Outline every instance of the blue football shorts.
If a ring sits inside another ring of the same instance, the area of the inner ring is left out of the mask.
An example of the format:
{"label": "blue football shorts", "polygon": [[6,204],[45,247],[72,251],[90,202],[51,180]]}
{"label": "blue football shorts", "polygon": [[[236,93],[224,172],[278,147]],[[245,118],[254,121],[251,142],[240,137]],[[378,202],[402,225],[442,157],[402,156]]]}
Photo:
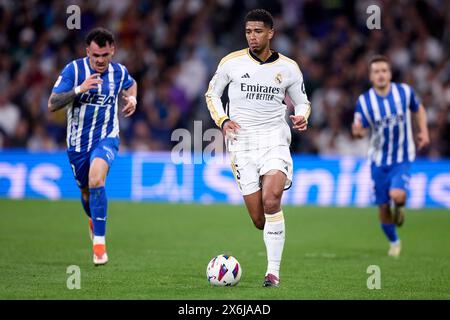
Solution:
{"label": "blue football shorts", "polygon": [[372,162],[371,169],[371,173],[373,184],[374,184],[375,202],[378,205],[389,203],[390,201],[389,191],[393,189],[399,189],[403,190],[407,193],[409,192],[410,168],[411,163],[407,162],[403,162],[403,163],[391,165],[392,166],[383,166],[377,167]]}
{"label": "blue football shorts", "polygon": [[88,184],[89,173],[90,165],[95,158],[100,158],[104,160],[108,163],[109,168],[111,167],[114,160],[118,152],[119,144],[119,138],[106,138],[99,141],[96,146],[92,148],[89,152],[81,152],[67,151],[68,155],[70,164],[76,181],[80,189],[85,188]]}

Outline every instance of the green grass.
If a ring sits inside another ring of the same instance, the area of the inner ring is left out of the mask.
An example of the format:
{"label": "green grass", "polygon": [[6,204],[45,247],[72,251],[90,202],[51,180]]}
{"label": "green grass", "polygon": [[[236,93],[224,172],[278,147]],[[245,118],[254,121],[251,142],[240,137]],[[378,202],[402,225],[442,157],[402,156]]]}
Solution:
{"label": "green grass", "polygon": [[[92,257],[87,220],[78,201],[18,201],[0,200],[0,299],[271,299],[450,299],[450,213],[445,210],[408,210],[405,225],[398,231],[403,243],[402,255],[398,260],[387,256],[388,245],[377,222],[376,209],[298,207],[286,206],[284,210],[286,222],[286,240],[281,273],[282,284],[278,289],[261,288],[266,265],[265,249],[261,231],[254,228],[243,206],[219,205],[181,205],[125,202],[109,202],[108,251],[110,261],[106,266],[94,267],[91,261]],[[235,287],[210,287],[205,276],[206,265],[213,256],[224,252],[231,254],[238,258],[243,269],[242,281]],[[81,270],[81,290],[69,290],[66,286],[67,277],[66,267],[77,264]],[[366,272],[368,265],[378,265],[381,269],[381,290],[368,290],[366,284],[368,276]]]}

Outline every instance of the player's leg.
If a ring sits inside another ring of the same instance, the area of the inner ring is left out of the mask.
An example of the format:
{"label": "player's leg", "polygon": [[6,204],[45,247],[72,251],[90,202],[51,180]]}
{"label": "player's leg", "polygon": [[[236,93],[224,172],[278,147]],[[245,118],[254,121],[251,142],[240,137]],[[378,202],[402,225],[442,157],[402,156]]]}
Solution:
{"label": "player's leg", "polygon": [[105,184],[107,175],[118,150],[118,139],[107,138],[99,142],[99,143],[91,154],[91,161],[89,173],[89,203],[92,216],[94,231],[93,247],[94,255],[94,265],[105,264],[108,260],[106,252],[106,234],[107,212],[108,203],[105,188]]}
{"label": "player's leg", "polygon": [[390,256],[397,257],[400,255],[401,247],[401,242],[397,234],[396,225],[392,214],[390,204],[386,203],[379,206],[379,216],[381,224],[382,229],[384,233],[388,239],[390,243],[388,254]]}
{"label": "player's leg", "polygon": [[83,208],[86,214],[88,215],[89,219],[89,234],[92,241],[94,236],[93,227],[93,223],[92,219],[91,214],[89,203],[89,199],[90,195],[89,192],[89,187],[87,186],[85,187],[80,189],[81,193],[81,200]]}
{"label": "player's leg", "polygon": [[388,240],[390,244],[390,248],[388,254],[394,256],[398,256],[399,252],[400,244],[400,240],[397,234],[396,225],[393,220],[390,205],[389,191],[390,179],[389,173],[388,169],[384,168],[377,167],[372,164],[372,177],[374,184],[375,197],[375,201],[378,206],[379,210],[379,219],[382,230]]}
{"label": "player's leg", "polygon": [[401,189],[391,189],[389,192],[390,198],[392,199],[393,215],[393,222],[400,228],[403,224],[405,219],[404,210],[404,206],[406,202],[406,191]]}
{"label": "player's leg", "polygon": [[396,226],[394,222],[392,214],[390,204],[386,203],[384,204],[379,205],[379,217],[382,229],[387,238],[391,244],[396,243],[399,239],[397,233]]}
{"label": "player's leg", "polygon": [[82,206],[86,214],[90,219],[91,217],[91,213],[89,205],[89,187],[87,186],[85,187],[80,189],[81,195],[81,200]]}
{"label": "player's leg", "polygon": [[393,215],[394,223],[399,227],[403,225],[405,217],[404,214],[404,207],[406,203],[410,176],[409,171],[410,163],[405,163],[396,166],[393,171],[389,193],[390,199],[392,200],[393,210]]}
{"label": "player's leg", "polygon": [[90,159],[88,154],[84,153],[68,152],[69,161],[73,172],[74,177],[80,190],[81,194],[80,201],[81,199],[82,206],[86,214],[89,218],[89,228],[90,238],[93,239],[93,226],[91,217],[91,213],[89,205],[89,189],[88,185],[89,163]]}
{"label": "player's leg", "polygon": [[246,205],[249,214],[256,228],[262,230],[264,229],[265,222],[264,209],[262,199],[262,192],[263,191],[259,190],[258,191],[248,195],[244,195],[244,201]]}
{"label": "player's leg", "polygon": [[265,219],[264,216],[264,211],[262,201],[262,196],[260,184],[260,177],[257,168],[252,159],[251,154],[245,152],[231,153],[231,165],[232,171],[243,197],[249,214],[255,227],[261,230],[264,228]]}
{"label": "player's leg", "polygon": [[107,199],[105,189],[105,182],[107,173],[109,169],[108,163],[101,158],[94,158],[91,164],[89,175],[90,210],[91,210],[94,233],[93,241],[94,261],[95,264],[103,264],[107,262],[106,247],[105,234],[106,236],[107,205]]}
{"label": "player's leg", "polygon": [[281,199],[286,183],[286,174],[278,170],[272,169],[263,176],[262,181],[262,199],[265,217],[264,234],[264,240],[266,247],[268,264],[264,284],[264,286],[278,286],[280,276],[279,276],[281,260],[285,241],[285,226],[283,212],[281,208]]}

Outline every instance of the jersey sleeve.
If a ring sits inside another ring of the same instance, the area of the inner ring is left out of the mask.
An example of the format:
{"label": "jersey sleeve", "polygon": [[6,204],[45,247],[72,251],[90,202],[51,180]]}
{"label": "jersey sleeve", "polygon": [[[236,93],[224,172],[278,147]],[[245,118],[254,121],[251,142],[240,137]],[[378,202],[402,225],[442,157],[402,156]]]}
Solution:
{"label": "jersey sleeve", "polygon": [[410,103],[409,107],[412,112],[417,112],[419,108],[420,104],[420,101],[415,94],[413,88],[410,87]]}
{"label": "jersey sleeve", "polygon": [[302,74],[297,64],[294,74],[295,79],[293,83],[287,88],[287,92],[292,101],[294,105],[295,111],[295,115],[299,115],[304,116],[307,120],[311,112],[311,105],[306,94],[304,81]]}
{"label": "jersey sleeve", "polygon": [[55,93],[61,93],[68,92],[73,89],[74,85],[75,72],[73,63],[68,63],[65,67],[56,81],[53,87],[52,92]]}
{"label": "jersey sleeve", "polygon": [[361,103],[360,102],[358,98],[354,114],[354,123],[361,123],[364,128],[365,128],[369,127],[369,123],[362,109]]}
{"label": "jersey sleeve", "polygon": [[221,97],[225,88],[230,82],[230,78],[223,64],[219,64],[216,72],[212,78],[209,84],[208,90],[205,95],[207,106],[212,118],[218,127],[222,127],[223,122],[229,119],[229,118],[225,112],[222,104]]}
{"label": "jersey sleeve", "polygon": [[126,67],[122,65],[123,69],[125,73],[122,87],[124,91],[128,89],[133,85],[135,81],[134,79],[129,73]]}

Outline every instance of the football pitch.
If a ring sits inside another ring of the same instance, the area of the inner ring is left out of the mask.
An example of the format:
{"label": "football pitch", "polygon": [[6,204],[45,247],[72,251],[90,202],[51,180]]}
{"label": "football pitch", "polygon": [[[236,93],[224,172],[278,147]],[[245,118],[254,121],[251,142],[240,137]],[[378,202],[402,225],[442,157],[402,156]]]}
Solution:
{"label": "football pitch", "polygon": [[[286,225],[286,239],[281,272],[281,286],[277,288],[263,288],[262,283],[266,266],[266,255],[261,231],[254,228],[244,206],[139,203],[110,201],[108,210],[107,241],[109,264],[98,267],[93,266],[87,219],[78,201],[0,200],[0,299],[228,299],[432,299],[450,299],[450,213],[446,210],[407,210],[405,225],[398,230],[404,247],[399,259],[387,257],[388,244],[380,229],[375,208],[329,208],[284,206]],[[208,261],[219,253],[229,253],[238,259],[243,270],[241,281],[236,287],[211,287],[206,280],[205,272]],[[66,283],[71,275],[66,269],[73,264],[80,268],[80,289],[69,290]],[[367,282],[372,273],[367,272],[368,267],[374,265],[380,268],[381,289],[368,289]]]}

